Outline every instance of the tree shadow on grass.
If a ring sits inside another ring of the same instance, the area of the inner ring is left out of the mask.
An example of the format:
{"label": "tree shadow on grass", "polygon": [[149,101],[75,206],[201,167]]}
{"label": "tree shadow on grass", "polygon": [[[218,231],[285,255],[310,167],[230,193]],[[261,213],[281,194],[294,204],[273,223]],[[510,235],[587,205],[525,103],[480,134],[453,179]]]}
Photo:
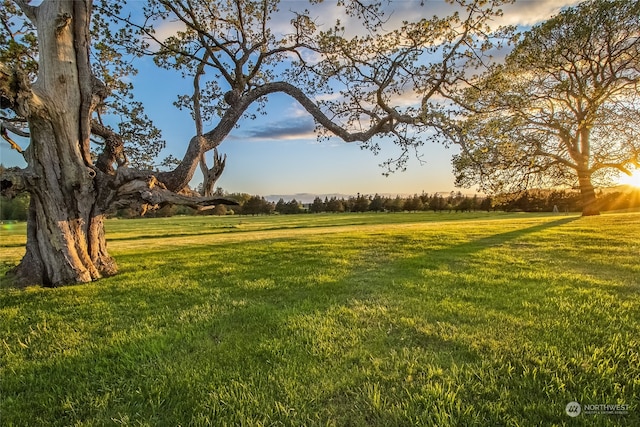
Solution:
{"label": "tree shadow on grass", "polygon": [[[511,250],[513,255],[527,262],[528,268],[534,268],[537,264],[541,270],[549,269],[551,264],[562,264],[562,268],[556,270],[558,275],[570,273],[575,273],[576,276],[587,275],[599,278],[601,282],[606,282],[609,277],[606,269],[601,267],[603,262],[610,271],[612,266],[609,259],[590,260],[588,255],[580,251],[569,252],[565,250],[566,244],[572,242],[556,241],[556,247],[537,243],[530,238],[518,245],[515,241],[533,234],[569,224],[581,220],[582,216],[572,216],[502,233],[495,234],[428,253],[423,255],[437,260],[441,258],[451,266],[455,268],[455,259],[466,259],[470,256],[484,250],[504,246],[505,250]],[[590,291],[596,288],[616,296],[624,297],[638,294],[638,282],[631,281],[625,285],[612,286],[594,284],[592,280],[584,280],[584,282],[574,281],[572,285],[577,289]],[[629,266],[615,266],[616,277],[620,277],[622,268],[631,278],[634,274],[634,270]],[[519,249],[532,249],[536,251],[536,260],[528,259],[525,251],[519,254]],[[576,241],[574,249],[580,248],[580,243]],[[582,236],[583,241],[589,238]]]}
{"label": "tree shadow on grass", "polygon": [[454,251],[461,254],[469,254],[494,246],[498,246],[525,236],[552,228],[568,224],[580,219],[582,217],[576,216],[571,217],[567,217],[534,225],[526,228],[520,228],[510,231],[491,235],[454,246],[445,248],[446,251]]}

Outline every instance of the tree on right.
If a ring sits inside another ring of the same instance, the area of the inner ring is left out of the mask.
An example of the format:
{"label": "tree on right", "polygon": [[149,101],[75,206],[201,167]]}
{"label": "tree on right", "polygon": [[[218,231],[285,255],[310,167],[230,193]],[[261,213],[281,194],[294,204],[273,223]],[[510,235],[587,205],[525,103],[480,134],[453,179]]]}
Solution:
{"label": "tree on right", "polygon": [[462,92],[460,100],[465,109],[464,120],[449,128],[450,135],[461,145],[461,152],[452,159],[457,185],[469,187],[475,184],[488,193],[516,193],[524,189],[569,186],[580,190],[584,215],[599,215],[595,187],[612,184],[612,178],[622,172],[630,175],[640,167],[640,3],[635,0],[592,0],[567,9],[522,35],[511,52],[501,64],[494,66],[474,81]]}

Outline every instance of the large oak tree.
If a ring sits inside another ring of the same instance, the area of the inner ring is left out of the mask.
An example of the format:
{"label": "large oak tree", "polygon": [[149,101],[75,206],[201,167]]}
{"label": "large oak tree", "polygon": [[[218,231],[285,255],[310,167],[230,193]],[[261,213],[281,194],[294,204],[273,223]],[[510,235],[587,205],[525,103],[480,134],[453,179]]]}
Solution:
{"label": "large oak tree", "polygon": [[[402,164],[409,150],[423,143],[418,134],[430,127],[431,102],[455,84],[466,61],[482,57],[488,30],[485,23],[496,14],[500,1],[456,0],[457,12],[447,17],[404,22],[396,29],[388,30],[380,3],[346,0],[336,3],[346,20],[357,21],[364,33],[352,34],[339,22],[321,29],[308,10],[292,12],[289,30],[277,32],[270,27],[278,5],[278,0],[226,0],[222,1],[150,0],[133,12],[122,2],[82,0],[45,0],[34,6],[27,0],[4,1],[0,34],[3,39],[0,85],[3,134],[10,141],[10,132],[29,135],[29,146],[23,151],[28,167],[3,174],[2,191],[6,196],[25,191],[31,195],[25,256],[13,272],[19,283],[53,286],[90,281],[118,272],[116,263],[107,250],[103,223],[106,215],[117,207],[136,207],[140,212],[168,203],[202,207],[222,202],[209,197],[193,197],[182,194],[199,165],[215,179],[225,159],[219,157],[213,168],[208,168],[202,156],[218,147],[243,117],[265,107],[264,100],[273,93],[286,94],[301,105],[316,121],[319,131],[376,150],[381,136],[390,139],[403,148],[403,154],[389,163]],[[156,130],[148,122],[141,105],[130,100],[131,88],[124,77],[132,72],[131,57],[151,54],[159,66],[178,70],[193,81],[194,91],[178,99],[177,106],[190,108],[194,119],[194,136],[185,143],[185,154],[174,169],[160,172],[149,168],[149,157],[162,147]],[[180,24],[170,37],[160,37],[154,30],[167,21]],[[105,119],[116,112],[125,120],[115,124]],[[410,103],[400,101],[409,94],[413,97]],[[322,2],[310,1],[310,8]]]}
{"label": "large oak tree", "polygon": [[640,4],[633,0],[591,0],[561,11],[558,15],[526,32],[504,63],[490,71],[465,92],[468,117],[464,125],[452,133],[464,150],[453,160],[458,182],[462,185],[479,184],[483,190],[495,193],[510,193],[524,188],[568,185],[580,190],[584,215],[599,214],[594,186],[610,182],[611,176],[621,172],[628,174],[640,166]]}

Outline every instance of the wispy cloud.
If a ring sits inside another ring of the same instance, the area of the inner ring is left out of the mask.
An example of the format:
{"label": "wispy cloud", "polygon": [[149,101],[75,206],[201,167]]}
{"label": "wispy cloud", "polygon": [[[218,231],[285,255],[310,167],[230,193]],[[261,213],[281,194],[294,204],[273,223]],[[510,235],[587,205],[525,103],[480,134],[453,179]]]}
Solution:
{"label": "wispy cloud", "polygon": [[[311,8],[308,3],[298,0],[282,0],[280,4],[280,12],[271,18],[271,29],[277,34],[284,34],[291,33],[292,29],[290,24],[295,12],[302,12],[307,8],[311,11],[310,16],[322,29],[329,29],[338,19],[344,25],[347,35],[355,35],[360,31],[363,35],[367,31],[359,20],[345,15],[344,10],[336,5],[335,1],[325,1]],[[576,5],[584,0],[518,0],[513,4],[506,5],[501,8],[504,13],[503,17],[495,20],[496,27],[500,25],[513,25],[527,27],[541,22],[556,14],[564,7]],[[397,28],[405,21],[413,21],[420,18],[443,17],[451,14],[457,10],[464,17],[464,11],[457,6],[443,0],[424,0],[422,5],[418,0],[394,0],[388,4],[386,10],[385,23],[382,28],[387,29]]]}
{"label": "wispy cloud", "polygon": [[313,119],[309,116],[305,117],[301,116],[292,116],[286,119],[273,121],[267,121],[257,126],[243,128],[243,131],[235,135],[236,139],[255,140],[283,140],[304,139],[315,138],[314,132],[315,126]]}
{"label": "wispy cloud", "polygon": [[543,22],[559,12],[562,8],[575,5],[583,0],[519,0],[513,4],[504,6],[503,9],[504,14],[498,23],[502,25],[512,25],[528,27]]}

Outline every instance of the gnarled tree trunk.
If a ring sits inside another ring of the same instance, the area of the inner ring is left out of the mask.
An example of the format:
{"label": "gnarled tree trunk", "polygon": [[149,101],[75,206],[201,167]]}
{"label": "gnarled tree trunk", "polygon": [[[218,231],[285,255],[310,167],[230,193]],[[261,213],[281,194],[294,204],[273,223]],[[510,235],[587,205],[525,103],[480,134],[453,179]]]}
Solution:
{"label": "gnarled tree trunk", "polygon": [[26,254],[14,271],[20,284],[41,284],[53,286],[77,282],[87,282],[116,272],[117,268],[113,259],[108,255],[104,233],[102,208],[98,205],[97,173],[92,164],[89,153],[90,114],[94,104],[94,79],[89,68],[89,20],[91,12],[91,0],[45,1],[40,6],[28,9],[28,16],[37,26],[39,45],[39,61],[38,78],[31,88],[30,95],[23,98],[21,107],[29,123],[31,142],[25,153],[29,173],[24,184],[31,197],[28,221]]}
{"label": "gnarled tree trunk", "polygon": [[594,187],[592,183],[592,172],[590,171],[591,155],[591,142],[590,127],[584,126],[579,131],[580,152],[574,155],[577,165],[576,171],[578,176],[578,180],[582,203],[582,216],[589,216],[600,215]]}
{"label": "gnarled tree trunk", "polygon": [[591,175],[587,172],[578,171],[578,178],[582,204],[582,216],[589,216],[600,215],[598,204],[594,187],[591,181]]}

